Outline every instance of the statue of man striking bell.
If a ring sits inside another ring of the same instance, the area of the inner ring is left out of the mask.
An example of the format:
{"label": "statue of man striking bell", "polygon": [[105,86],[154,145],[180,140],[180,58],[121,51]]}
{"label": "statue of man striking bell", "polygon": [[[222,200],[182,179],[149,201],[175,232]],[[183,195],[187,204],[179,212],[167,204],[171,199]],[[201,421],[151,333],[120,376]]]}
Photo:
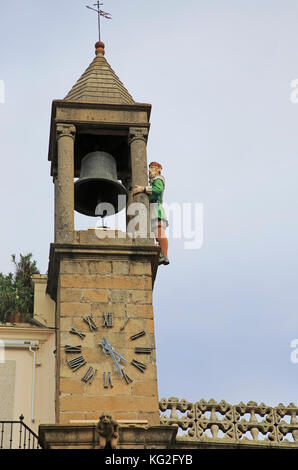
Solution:
{"label": "statue of man striking bell", "polygon": [[161,249],[159,264],[168,265],[170,262],[168,258],[168,240],[165,231],[168,225],[168,222],[163,205],[163,195],[165,188],[165,178],[161,175],[162,165],[157,162],[151,162],[149,166],[149,186],[135,186],[132,190],[132,196],[141,193],[145,193],[149,195],[150,207],[150,211],[151,229],[154,233],[156,239]]}

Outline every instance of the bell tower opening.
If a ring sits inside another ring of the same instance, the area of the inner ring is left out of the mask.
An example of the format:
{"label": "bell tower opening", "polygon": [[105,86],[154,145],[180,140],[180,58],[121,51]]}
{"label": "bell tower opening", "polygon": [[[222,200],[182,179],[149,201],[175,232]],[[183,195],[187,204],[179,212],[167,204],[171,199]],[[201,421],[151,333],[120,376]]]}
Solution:
{"label": "bell tower opening", "polygon": [[[149,200],[147,194],[139,194],[132,198],[129,191],[132,186],[139,185],[148,186],[147,153],[147,141],[150,125],[151,104],[136,103],[115,73],[105,58],[105,49],[102,41],[95,44],[96,54],[95,58],[64,99],[53,101],[49,153],[49,159],[52,164],[51,172],[55,186],[55,242],[74,242],[76,238],[74,219],[74,211],[92,218],[117,214],[126,208],[124,232],[126,231],[129,219],[127,209],[132,202],[142,203],[146,209],[148,226],[144,238],[150,237],[149,218]],[[100,204],[106,204],[109,209],[101,208]],[[96,221],[92,219],[92,225],[96,225]]]}

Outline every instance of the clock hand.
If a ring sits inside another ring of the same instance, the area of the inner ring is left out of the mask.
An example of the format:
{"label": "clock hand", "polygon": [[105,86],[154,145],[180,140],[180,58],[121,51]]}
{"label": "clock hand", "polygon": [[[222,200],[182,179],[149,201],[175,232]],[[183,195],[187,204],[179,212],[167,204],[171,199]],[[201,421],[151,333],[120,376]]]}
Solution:
{"label": "clock hand", "polygon": [[110,353],[110,354],[112,358],[116,368],[119,372],[121,376],[123,376],[123,372],[122,370],[123,366],[120,364],[120,360],[117,359],[114,353],[114,351],[113,349]]}
{"label": "clock hand", "polygon": [[115,350],[112,346],[107,340],[106,338],[103,338],[103,340],[97,344],[101,345],[105,354],[114,355],[118,362],[122,360],[122,361],[126,362],[126,360],[124,356],[115,351]]}
{"label": "clock hand", "polygon": [[114,363],[116,368],[119,372],[122,377],[123,373],[122,369],[123,367],[120,363],[120,361],[126,362],[126,360],[123,355],[121,355],[115,351],[111,344],[108,342],[106,338],[103,338],[101,342],[98,343],[98,345],[101,345],[103,350],[104,354],[109,355],[110,355]]}
{"label": "clock hand", "polygon": [[121,355],[112,348],[113,353],[118,362],[122,361],[121,360],[126,363],[127,362],[124,356],[125,355]]}
{"label": "clock hand", "polygon": [[103,338],[102,341],[98,342],[98,346],[99,344],[102,348],[105,355],[107,355],[109,353],[108,348],[108,344],[109,344],[106,339],[107,338]]}

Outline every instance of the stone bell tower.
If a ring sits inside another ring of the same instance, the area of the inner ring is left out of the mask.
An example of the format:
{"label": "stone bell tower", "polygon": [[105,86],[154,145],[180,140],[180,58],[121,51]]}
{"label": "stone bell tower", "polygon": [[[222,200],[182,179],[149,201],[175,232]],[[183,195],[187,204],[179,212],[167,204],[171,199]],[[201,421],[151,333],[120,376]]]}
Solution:
{"label": "stone bell tower", "polygon": [[[150,234],[149,223],[141,238],[122,231],[105,229],[76,231],[74,225],[74,210],[95,216],[97,202],[112,202],[116,195],[127,195],[126,208],[133,202],[141,202],[149,210],[149,200],[147,194],[138,194],[132,202],[128,192],[131,186],[148,184],[146,147],[147,143],[151,105],[135,102],[106,60],[104,44],[99,41],[96,45],[96,57],[64,99],[53,101],[50,132],[49,157],[55,190],[55,239],[50,248],[47,292],[56,303],[56,424],[65,425],[81,421],[96,420],[103,411],[111,412],[114,419],[146,423],[150,426],[159,425],[159,406],[158,399],[152,292],[157,269],[159,250]],[[107,167],[105,159],[113,163],[116,174],[112,177],[106,175]],[[84,184],[84,190],[77,191]]]}

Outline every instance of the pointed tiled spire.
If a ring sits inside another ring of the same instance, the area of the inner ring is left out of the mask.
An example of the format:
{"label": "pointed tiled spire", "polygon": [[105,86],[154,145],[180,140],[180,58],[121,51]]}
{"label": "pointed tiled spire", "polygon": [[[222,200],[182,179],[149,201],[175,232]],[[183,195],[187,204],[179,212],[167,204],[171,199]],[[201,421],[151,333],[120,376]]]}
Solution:
{"label": "pointed tiled spire", "polygon": [[134,103],[134,100],[110,66],[104,56],[105,52],[105,48],[104,43],[100,42],[95,43],[96,53],[96,57],[67,95],[64,100],[69,101],[86,102],[124,104],[129,103]]}

